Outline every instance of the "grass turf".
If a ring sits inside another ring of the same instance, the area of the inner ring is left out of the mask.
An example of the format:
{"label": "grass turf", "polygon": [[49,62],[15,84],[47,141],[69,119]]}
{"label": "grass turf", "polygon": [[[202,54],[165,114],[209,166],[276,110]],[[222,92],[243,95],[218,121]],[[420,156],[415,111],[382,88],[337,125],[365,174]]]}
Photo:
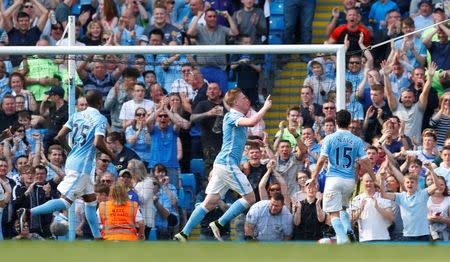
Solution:
{"label": "grass turf", "polygon": [[431,261],[448,257],[450,249],[448,245],[412,245],[372,244],[368,245],[360,244],[344,245],[340,246],[334,245],[320,245],[313,243],[223,243],[213,242],[209,243],[201,242],[182,243],[170,242],[138,242],[134,243],[116,242],[78,242],[34,241],[0,241],[0,253],[1,261],[32,261],[85,262],[89,261],[104,262],[116,261],[129,262],[152,261],[210,261],[214,262],[225,261],[229,262],[248,261],[269,261],[273,262],[296,261],[362,261],[366,262],[373,261],[381,262],[392,261]]}

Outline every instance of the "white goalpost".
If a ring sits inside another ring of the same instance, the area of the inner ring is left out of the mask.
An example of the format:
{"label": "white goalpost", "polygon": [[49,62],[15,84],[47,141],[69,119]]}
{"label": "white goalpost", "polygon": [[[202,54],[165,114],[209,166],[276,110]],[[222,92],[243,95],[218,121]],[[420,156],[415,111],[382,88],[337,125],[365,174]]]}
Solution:
{"label": "white goalpost", "polygon": [[[210,45],[184,46],[75,46],[75,17],[70,15],[66,30],[68,34],[68,46],[4,46],[0,47],[0,55],[51,55],[68,55],[69,87],[68,91],[69,113],[71,116],[75,111],[75,86],[74,81],[76,73],[75,55],[98,55],[121,54],[204,54],[302,54],[323,53],[336,55],[336,104],[337,110],[345,109],[345,62],[346,46],[337,44],[333,45],[321,45],[317,44],[305,45]],[[75,240],[74,204],[69,213],[69,240]]]}

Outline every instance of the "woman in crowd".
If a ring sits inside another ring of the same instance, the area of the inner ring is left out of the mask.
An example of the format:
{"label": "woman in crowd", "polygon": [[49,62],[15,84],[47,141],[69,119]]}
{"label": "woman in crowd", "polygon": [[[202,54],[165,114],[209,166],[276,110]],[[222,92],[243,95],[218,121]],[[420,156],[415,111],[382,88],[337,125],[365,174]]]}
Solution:
{"label": "woman in crowd", "polygon": [[450,92],[446,92],[441,96],[439,100],[440,104],[439,111],[434,114],[430,120],[430,125],[435,129],[437,137],[437,146],[442,147],[447,136],[448,132],[450,128]]}
{"label": "woman in crowd", "polygon": [[118,13],[115,2],[114,0],[100,0],[97,13],[94,16],[94,18],[100,20],[102,26],[107,29],[112,30],[118,24],[118,20],[119,18]]}
{"label": "woman in crowd", "polygon": [[155,225],[155,209],[153,200],[154,192],[154,187],[152,179],[147,175],[147,171],[146,167],[142,161],[133,159],[128,162],[128,170],[130,170],[134,184],[134,190],[138,195],[141,202],[140,209],[144,220],[145,228],[145,236],[148,237],[150,231]]}
{"label": "woman in crowd", "polygon": [[135,110],[135,117],[132,125],[128,126],[125,131],[125,135],[128,146],[136,152],[140,158],[147,166],[150,160],[150,148],[151,144],[150,140],[150,136],[146,122],[147,112],[144,108],[140,107]]}
{"label": "woman in crowd", "polygon": [[450,197],[448,193],[448,190],[445,179],[439,175],[437,183],[437,188],[428,200],[427,206],[428,208],[428,218],[430,229],[432,239],[435,241],[439,240],[444,241],[449,241],[449,234],[448,230],[450,223]]}
{"label": "woman in crowd", "polygon": [[25,82],[25,78],[21,73],[17,72],[14,72],[10,75],[9,80],[9,85],[12,91],[11,94],[14,96],[21,95],[25,98],[25,102],[24,109],[33,112],[37,109],[37,104],[35,99],[31,92],[25,89],[24,90]]}
{"label": "woman in crowd", "polygon": [[97,46],[102,45],[103,35],[103,28],[102,23],[98,20],[92,20],[88,25],[87,27],[87,31],[86,36],[79,40],[87,46]]}

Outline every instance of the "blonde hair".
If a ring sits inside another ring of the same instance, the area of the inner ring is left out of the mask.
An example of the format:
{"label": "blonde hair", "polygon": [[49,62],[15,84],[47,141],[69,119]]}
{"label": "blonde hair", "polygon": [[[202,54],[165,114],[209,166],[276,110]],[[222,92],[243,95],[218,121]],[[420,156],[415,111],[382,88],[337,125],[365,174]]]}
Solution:
{"label": "blonde hair", "polygon": [[403,177],[406,179],[413,180],[417,182],[418,182],[419,178],[416,174],[412,173],[408,173]]}
{"label": "blonde hair", "polygon": [[238,88],[236,88],[228,91],[225,95],[224,99],[227,104],[231,107],[233,107],[236,99],[239,94],[243,92]]}
{"label": "blonde hair", "polygon": [[128,166],[131,174],[134,180],[135,178],[136,182],[142,181],[147,175],[147,170],[144,163],[142,161],[135,159],[133,159],[128,162],[129,166]]}
{"label": "blonde hair", "polygon": [[116,182],[112,184],[112,185],[110,188],[109,199],[118,205],[125,205],[129,200],[130,202],[128,195],[126,187],[120,183]]}

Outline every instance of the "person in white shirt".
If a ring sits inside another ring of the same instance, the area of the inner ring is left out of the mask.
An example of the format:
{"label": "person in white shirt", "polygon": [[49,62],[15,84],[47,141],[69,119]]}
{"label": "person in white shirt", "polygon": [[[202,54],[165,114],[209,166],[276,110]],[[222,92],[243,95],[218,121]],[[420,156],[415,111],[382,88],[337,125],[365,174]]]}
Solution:
{"label": "person in white shirt", "polygon": [[141,107],[145,109],[149,113],[153,112],[155,107],[154,103],[150,100],[144,98],[146,90],[144,85],[140,83],[136,83],[133,88],[133,94],[132,92],[133,99],[128,101],[123,104],[120,113],[119,118],[121,122],[123,129],[125,129],[132,124],[135,117],[135,112],[137,108]]}
{"label": "person in white shirt", "polygon": [[352,202],[351,211],[351,217],[352,221],[357,221],[359,230],[359,242],[390,240],[388,229],[394,218],[391,203],[389,200],[381,198],[380,194],[375,189],[375,184],[370,175],[366,173],[362,178],[362,182],[364,186],[364,192],[355,197]]}

